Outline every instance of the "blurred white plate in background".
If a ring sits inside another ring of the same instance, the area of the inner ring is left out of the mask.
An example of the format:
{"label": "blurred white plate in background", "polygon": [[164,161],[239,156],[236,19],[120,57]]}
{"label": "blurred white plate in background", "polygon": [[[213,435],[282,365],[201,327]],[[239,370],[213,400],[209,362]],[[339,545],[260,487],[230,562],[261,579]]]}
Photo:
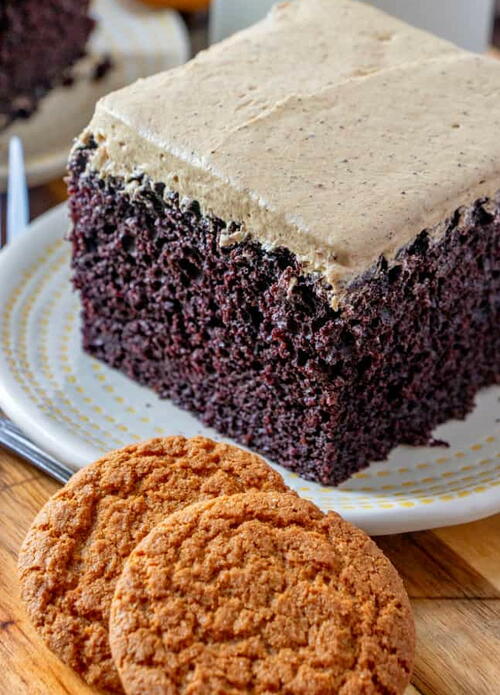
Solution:
{"label": "blurred white plate in background", "polygon": [[[0,407],[36,442],[61,461],[75,468],[83,466],[107,451],[143,439],[172,434],[199,435],[225,440],[218,433],[204,426],[192,415],[83,353],[80,338],[78,296],[71,291],[69,262],[70,246],[63,238],[68,226],[66,205],[61,205],[39,219],[0,254]],[[399,447],[392,452],[387,461],[374,464],[337,488],[326,487],[304,480],[277,466],[288,485],[324,510],[335,509],[352,522],[374,535],[419,530],[474,520],[500,511],[500,386],[480,392],[474,412],[463,422],[451,421],[436,429],[435,436],[450,443],[450,448]]]}
{"label": "blurred white plate in background", "polygon": [[[95,104],[100,97],[109,92],[124,86],[142,77],[179,65],[187,60],[190,52],[188,35],[183,21],[178,13],[168,10],[155,11],[132,0],[94,0],[93,13],[98,23],[89,42],[88,57],[81,60],[75,67],[77,78],[71,87],[58,87],[48,94],[41,102],[38,110],[29,119],[16,121],[0,134],[0,191],[5,189],[7,174],[7,153],[8,141],[13,134],[22,137],[25,152],[27,173],[30,185],[37,185],[61,176],[65,170],[68,153],[73,140],[87,124],[92,116]],[[90,75],[99,59],[105,55],[110,55],[114,65],[100,81],[91,80]]]}

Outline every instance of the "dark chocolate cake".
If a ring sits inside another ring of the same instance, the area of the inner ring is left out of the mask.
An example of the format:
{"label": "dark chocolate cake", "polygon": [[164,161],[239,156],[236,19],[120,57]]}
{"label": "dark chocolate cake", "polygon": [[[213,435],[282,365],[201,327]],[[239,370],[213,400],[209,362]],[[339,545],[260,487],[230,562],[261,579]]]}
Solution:
{"label": "dark chocolate cake", "polygon": [[89,0],[0,0],[0,129],[16,118],[26,118],[35,110],[39,101],[51,88],[70,79],[70,68],[84,53],[86,43],[93,26],[93,20],[88,16]]}
{"label": "dark chocolate cake", "polygon": [[500,381],[500,170],[499,116],[495,106],[500,88],[500,64],[468,54],[354,1],[301,0],[279,6],[263,23],[206,52],[185,67],[140,82],[101,101],[91,124],[75,145],[70,164],[74,285],[82,295],[84,347],[88,352],[200,416],[201,420],[309,479],[335,485],[401,443],[429,444],[434,426],[450,418],[462,418],[471,410],[477,389]]}

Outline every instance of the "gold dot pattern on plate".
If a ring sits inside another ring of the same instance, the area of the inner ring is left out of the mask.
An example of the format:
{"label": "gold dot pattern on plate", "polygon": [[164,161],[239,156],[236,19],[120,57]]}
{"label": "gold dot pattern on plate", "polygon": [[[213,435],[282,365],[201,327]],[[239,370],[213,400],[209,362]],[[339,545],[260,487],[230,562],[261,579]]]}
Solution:
{"label": "gold dot pattern on plate", "polygon": [[[0,340],[0,348],[16,381],[30,396],[42,415],[78,438],[90,443],[101,452],[150,437],[169,434],[168,428],[155,419],[155,407],[149,413],[135,403],[127,402],[118,384],[123,377],[82,353],[80,347],[77,298],[69,290],[69,251],[65,242],[60,241],[50,246],[22,276],[18,286],[13,289],[4,307],[4,318]],[[317,503],[324,509],[369,511],[374,509],[391,511],[454,501],[500,486],[500,457],[493,413],[490,417],[491,427],[489,432],[459,447],[452,446],[446,452],[432,455],[432,450],[423,449],[427,454],[419,460],[403,457],[398,462],[376,464],[358,474],[338,488],[325,487],[302,480],[296,474],[281,470],[288,484],[303,496]],[[156,402],[156,396],[151,393],[150,402]]]}
{"label": "gold dot pattern on plate", "polygon": [[[17,381],[38,406],[43,414],[68,428],[75,434],[85,439],[104,451],[110,448],[103,439],[99,439],[84,424],[84,417],[80,411],[68,401],[61,392],[59,383],[54,378],[44,354],[49,324],[46,326],[42,323],[38,332],[37,344],[42,352],[40,364],[33,364],[29,357],[28,344],[28,328],[37,299],[56,272],[67,267],[67,253],[61,241],[48,248],[46,253],[38,258],[31,272],[25,273],[21,284],[11,295],[20,301],[16,307],[16,300],[7,303],[4,319],[5,332],[2,337],[2,348],[6,355],[8,363]],[[10,334],[8,329],[14,319],[13,315],[16,308],[18,315],[17,331]],[[35,268],[39,268],[44,262],[48,266],[45,275],[35,275]],[[42,375],[47,379],[45,385],[39,381]],[[55,404],[59,399],[65,408]],[[47,390],[47,385],[52,388]]]}

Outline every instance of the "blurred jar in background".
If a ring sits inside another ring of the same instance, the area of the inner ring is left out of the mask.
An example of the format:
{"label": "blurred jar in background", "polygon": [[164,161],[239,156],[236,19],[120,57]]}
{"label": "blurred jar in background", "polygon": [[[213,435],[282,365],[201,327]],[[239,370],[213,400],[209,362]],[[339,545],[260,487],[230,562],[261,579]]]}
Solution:
{"label": "blurred jar in background", "polygon": [[495,0],[417,0],[370,0],[371,3],[388,12],[407,21],[412,24],[436,34],[468,50],[476,52],[482,52],[486,51],[491,41]]}
{"label": "blurred jar in background", "polygon": [[[427,30],[451,41],[466,49],[477,52],[484,52],[490,44],[492,29],[495,0],[367,0],[372,4],[416,26]],[[276,0],[214,0],[212,7],[210,37],[212,42],[218,41],[239,29],[248,26],[264,16]]]}

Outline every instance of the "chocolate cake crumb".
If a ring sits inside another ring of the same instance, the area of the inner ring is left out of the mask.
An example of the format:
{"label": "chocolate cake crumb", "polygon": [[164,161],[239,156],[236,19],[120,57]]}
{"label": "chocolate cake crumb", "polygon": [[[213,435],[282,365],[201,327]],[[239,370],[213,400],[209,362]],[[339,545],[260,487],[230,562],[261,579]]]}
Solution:
{"label": "chocolate cake crumb", "polygon": [[112,57],[108,54],[109,55],[104,55],[94,68],[92,76],[93,81],[97,82],[103,79],[113,67],[113,62]]}

